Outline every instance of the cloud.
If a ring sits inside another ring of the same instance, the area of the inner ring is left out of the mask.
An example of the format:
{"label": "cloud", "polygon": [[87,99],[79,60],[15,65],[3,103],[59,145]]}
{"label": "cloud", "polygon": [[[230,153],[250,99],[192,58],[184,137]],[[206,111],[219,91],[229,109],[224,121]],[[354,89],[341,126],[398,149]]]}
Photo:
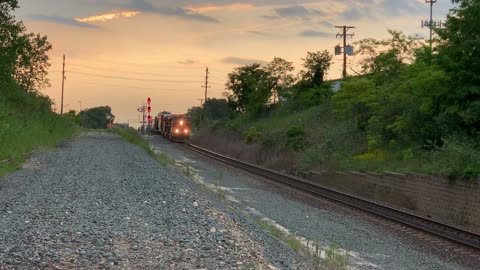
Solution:
{"label": "cloud", "polygon": [[353,6],[341,13],[340,12],[340,16],[343,20],[350,21],[356,21],[364,19],[364,18],[369,19],[375,19],[376,17],[371,11],[371,9],[365,7],[357,6]]}
{"label": "cloud", "polygon": [[318,31],[308,30],[302,31],[304,32],[299,33],[299,36],[304,37],[310,37],[321,38],[330,37],[333,35],[330,33]]}
{"label": "cloud", "polygon": [[34,14],[29,16],[32,20],[50,22],[67,25],[86,28],[97,28],[97,26],[84,22],[80,22],[70,18],[67,18],[55,16],[51,16],[39,14]]}
{"label": "cloud", "polygon": [[134,0],[131,3],[126,5],[127,9],[131,9],[146,12],[155,13],[160,15],[169,16],[174,16],[181,17],[187,19],[199,21],[204,22],[217,23],[220,21],[217,19],[209,16],[203,15],[187,9],[178,7],[157,7],[150,3],[144,0]]}
{"label": "cloud", "polygon": [[243,65],[247,65],[257,63],[261,64],[265,64],[266,62],[266,61],[255,59],[244,58],[236,57],[227,57],[221,60],[221,62],[228,64]]}
{"label": "cloud", "polygon": [[232,4],[228,4],[216,5],[210,4],[194,6],[191,5],[184,8],[186,10],[196,13],[204,13],[216,11],[221,10],[246,10],[250,9],[255,8],[255,5],[251,3],[230,3]]}
{"label": "cloud", "polygon": [[307,9],[304,7],[299,5],[295,5],[293,6],[283,7],[274,9],[278,16],[283,17],[306,17],[314,15],[325,15],[325,13],[324,12],[312,9]]}
{"label": "cloud", "polygon": [[247,33],[259,36],[270,36],[270,34],[265,32],[257,31],[247,31]]}
{"label": "cloud", "polygon": [[187,59],[183,61],[178,61],[179,64],[187,65],[191,65],[196,63],[195,61],[190,59]]}
{"label": "cloud", "polygon": [[113,11],[108,13],[81,18],[75,18],[75,21],[83,23],[93,22],[97,22],[99,21],[103,22],[124,17],[125,18],[132,17],[137,15],[141,13],[138,11]]}
{"label": "cloud", "polygon": [[326,21],[322,21],[321,23],[320,21],[320,25],[328,28],[332,28],[335,26],[331,23]]}

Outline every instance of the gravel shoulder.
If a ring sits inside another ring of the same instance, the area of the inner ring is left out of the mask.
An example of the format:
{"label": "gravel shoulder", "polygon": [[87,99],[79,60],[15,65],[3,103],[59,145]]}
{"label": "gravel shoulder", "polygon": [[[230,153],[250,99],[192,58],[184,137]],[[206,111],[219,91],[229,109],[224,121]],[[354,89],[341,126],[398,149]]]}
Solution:
{"label": "gravel shoulder", "polygon": [[[317,199],[302,193],[251,175],[204,157],[187,149],[183,148],[180,144],[173,144],[157,136],[145,136],[158,151],[166,153],[175,159],[177,163],[195,172],[197,182],[214,191],[219,191],[226,199],[224,203],[228,205],[234,205],[241,212],[245,213],[251,220],[260,219],[267,220],[300,239],[310,243],[318,243],[324,257],[331,246],[335,245],[349,254],[349,263],[350,269],[480,269],[477,254],[465,250],[467,262],[461,262],[460,253],[465,251],[456,245],[409,228],[326,200]],[[470,260],[477,256],[477,260]]]}
{"label": "gravel shoulder", "polygon": [[218,207],[212,194],[172,168],[163,166],[146,154],[144,150],[125,142],[117,135],[92,133],[82,135],[67,142],[55,151],[42,151],[34,154],[21,170],[0,179],[0,269],[107,269],[111,268],[126,269],[307,269],[308,265],[285,245],[261,231],[254,229],[245,216],[227,208]]}

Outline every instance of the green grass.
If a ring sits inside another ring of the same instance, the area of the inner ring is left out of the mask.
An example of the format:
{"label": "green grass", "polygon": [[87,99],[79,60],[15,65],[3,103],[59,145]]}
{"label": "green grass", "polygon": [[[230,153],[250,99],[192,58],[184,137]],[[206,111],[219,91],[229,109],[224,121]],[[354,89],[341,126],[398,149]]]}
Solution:
{"label": "green grass", "polygon": [[265,220],[257,220],[256,223],[259,227],[273,236],[286,244],[293,250],[297,252],[301,249],[302,245],[301,243],[296,237],[292,235],[288,235],[283,232],[275,226],[269,222]]}
{"label": "green grass", "polygon": [[47,98],[34,93],[28,93],[12,84],[6,84],[0,90],[0,161],[13,159],[6,163],[0,163],[0,175],[19,169],[21,162],[25,159],[21,156],[36,150],[40,147],[52,147],[71,137],[81,129],[70,121],[50,111],[50,102]]}

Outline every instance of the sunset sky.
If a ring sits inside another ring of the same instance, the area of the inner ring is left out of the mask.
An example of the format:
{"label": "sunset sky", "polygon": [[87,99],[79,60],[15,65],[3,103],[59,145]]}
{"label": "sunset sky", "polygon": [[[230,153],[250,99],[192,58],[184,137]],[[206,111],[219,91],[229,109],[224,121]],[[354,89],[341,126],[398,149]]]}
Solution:
{"label": "sunset sky", "polygon": [[[19,0],[20,8],[16,12],[17,18],[23,20],[29,31],[47,35],[52,44],[50,78],[52,87],[43,90],[60,108],[62,56],[65,52],[67,59],[67,79],[65,83],[65,103],[68,109],[79,109],[81,100],[83,108],[105,105],[111,106],[118,122],[138,122],[138,114],[136,110],[148,96],[152,98],[152,107],[155,114],[163,110],[182,114],[190,107],[199,105],[204,94],[202,88],[206,66],[211,70],[209,97],[222,97],[226,76],[234,67],[255,62],[267,62],[276,57],[284,58],[295,63],[297,73],[301,68],[301,60],[307,52],[327,49],[333,53],[333,47],[340,42],[334,25],[355,25],[353,42],[365,38],[386,38],[387,29],[403,30],[406,34],[428,37],[428,30],[420,27],[420,21],[429,18],[429,7],[424,0],[335,0],[304,1],[298,0],[262,0],[258,1],[238,0],[187,0],[167,1],[139,0]],[[434,7],[434,19],[443,20],[452,4],[447,0],[438,0]],[[328,75],[330,79],[340,78],[342,59],[339,55]],[[348,61],[359,61],[353,57]]]}

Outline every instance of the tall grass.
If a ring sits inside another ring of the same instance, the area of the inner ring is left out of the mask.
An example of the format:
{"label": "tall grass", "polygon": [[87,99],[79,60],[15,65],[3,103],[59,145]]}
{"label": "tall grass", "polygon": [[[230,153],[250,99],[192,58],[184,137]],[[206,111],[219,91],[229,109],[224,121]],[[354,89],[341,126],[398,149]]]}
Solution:
{"label": "tall grass", "polygon": [[35,150],[41,146],[50,147],[55,145],[70,137],[79,130],[72,122],[52,112],[50,108],[52,102],[48,98],[37,93],[27,93],[12,83],[8,84],[3,84],[0,88],[0,161],[12,160],[6,163],[0,163],[0,175],[17,168],[17,166],[22,159],[21,156]]}

